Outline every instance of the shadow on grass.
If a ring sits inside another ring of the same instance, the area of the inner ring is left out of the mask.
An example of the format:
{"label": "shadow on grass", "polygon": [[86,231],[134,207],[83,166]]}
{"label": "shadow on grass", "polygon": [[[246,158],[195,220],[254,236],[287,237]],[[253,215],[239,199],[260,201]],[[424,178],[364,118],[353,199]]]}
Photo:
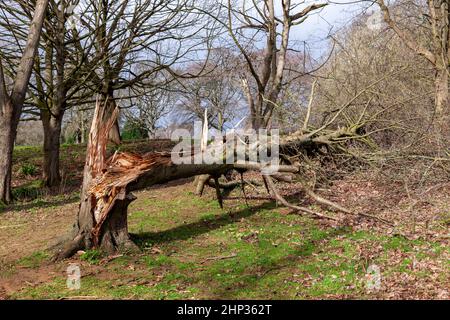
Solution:
{"label": "shadow on grass", "polygon": [[[31,202],[20,203],[16,203],[5,207],[3,212],[15,212],[34,209],[41,208],[46,208],[64,205],[69,204],[80,201],[78,195],[74,195],[69,197],[61,199],[61,198],[56,199],[42,200],[35,200]],[[2,212],[1,207],[0,212]]]}
{"label": "shadow on grass", "polygon": [[[209,280],[210,289],[213,299],[238,299],[250,293],[260,292],[256,298],[263,299],[273,294],[278,298],[285,299],[291,299],[295,297],[289,296],[287,288],[281,289],[276,286],[280,284],[277,276],[284,268],[296,267],[308,258],[312,256],[320,250],[319,245],[324,241],[329,241],[349,231],[347,228],[338,228],[307,239],[300,245],[284,255],[268,262],[256,261],[251,265],[248,266],[244,272],[231,272],[229,279],[215,278],[214,281]],[[275,276],[273,286],[268,283],[265,286],[260,284],[265,277]],[[232,265],[223,265],[223,271],[218,271],[226,275],[226,270],[233,269]],[[207,281],[204,275],[193,281]],[[213,276],[209,274],[206,278],[210,278]],[[235,265],[239,265],[239,260]]]}
{"label": "shadow on grass", "polygon": [[262,210],[270,210],[275,208],[276,204],[273,202],[267,202],[260,205],[243,209],[239,211],[220,215],[214,218],[206,220],[202,220],[184,225],[181,225],[174,228],[158,232],[148,232],[137,234],[131,234],[131,238],[138,246],[142,248],[148,243],[156,244],[178,240],[185,240],[211,231],[236,222],[243,218],[249,217],[257,213]]}
{"label": "shadow on grass", "polygon": [[151,186],[144,190],[152,190],[163,189],[171,187],[174,187],[182,185],[189,183],[193,183],[194,179],[193,177],[189,177],[191,178],[186,178],[174,180],[164,183],[160,184],[156,184]]}
{"label": "shadow on grass", "polygon": [[[271,277],[276,282],[278,273],[283,269],[298,265],[319,251],[322,241],[329,241],[350,231],[345,227],[343,228],[331,228],[306,235],[301,244],[296,245],[277,258],[260,256],[250,261],[245,255],[235,260],[228,260],[212,262],[212,270],[192,275],[191,285],[203,287],[205,283],[209,283],[208,290],[213,298],[228,299],[233,299],[241,297],[247,293],[256,293],[261,292],[261,298],[263,297],[262,292],[270,287]],[[270,210],[276,208],[275,202],[269,201],[259,205],[228,214],[222,214],[207,220],[201,220],[158,232],[148,232],[131,235],[133,241],[140,247],[180,240],[185,240],[199,236],[228,225],[238,222],[243,218],[252,216],[263,210]],[[217,272],[223,274],[221,278],[214,277],[215,268],[220,268]],[[286,296],[290,294],[280,292],[278,287],[277,293],[270,293],[278,296]],[[260,283],[268,276],[266,284]],[[260,250],[256,246],[254,250]],[[241,271],[244,265],[245,270]]]}

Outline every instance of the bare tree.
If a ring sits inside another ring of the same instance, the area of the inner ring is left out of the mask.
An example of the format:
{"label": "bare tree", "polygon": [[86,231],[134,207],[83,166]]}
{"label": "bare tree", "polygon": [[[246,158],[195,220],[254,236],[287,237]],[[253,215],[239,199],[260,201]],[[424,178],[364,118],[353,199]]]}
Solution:
{"label": "bare tree", "polygon": [[122,109],[122,113],[128,123],[132,124],[133,128],[138,128],[144,132],[148,138],[154,138],[155,136],[159,120],[169,114],[175,104],[176,97],[175,93],[165,89],[156,87],[141,94],[134,98],[130,98],[129,101],[123,100],[119,103]]}
{"label": "bare tree", "polygon": [[[44,151],[43,179],[46,186],[57,186],[60,182],[59,157],[61,130],[65,112],[72,107],[80,105],[87,97],[92,96],[92,90],[85,90],[91,74],[100,60],[100,56],[90,58],[89,63],[83,54],[77,51],[80,47],[74,46],[79,38],[74,38],[73,27],[69,23],[74,16],[74,7],[81,2],[77,0],[68,0],[54,1],[50,0],[44,22],[40,44],[35,60],[34,69],[29,86],[24,113],[41,118],[44,131],[43,147]],[[19,41],[26,36],[23,25],[32,19],[33,9],[28,1],[17,1],[17,8],[5,5],[1,6],[3,12],[8,12],[10,17],[5,17],[3,28],[7,30],[15,40]],[[86,52],[95,44],[84,40],[82,49]]]}
{"label": "bare tree", "polygon": [[[287,53],[291,48],[289,39],[292,28],[304,22],[310,13],[323,8],[327,4],[312,4],[298,11],[297,5],[288,0],[281,1],[282,13],[280,17],[275,14],[275,0],[253,1],[249,4],[245,0],[241,10],[235,9],[230,0],[228,0],[227,10],[228,18],[227,28],[232,39],[246,63],[250,76],[242,75],[242,86],[246,96],[250,112],[252,127],[256,129],[268,126],[278,102],[279,96],[284,84],[283,79],[285,75]],[[259,34],[263,34],[265,45],[259,67],[255,64],[255,49],[251,45]]]}
{"label": "bare tree", "polygon": [[[128,6],[129,1],[99,1],[90,0],[93,9],[91,14],[81,19],[84,26],[90,30],[88,34],[92,34],[95,41],[95,52],[102,54],[101,64],[91,76],[93,89],[100,95],[95,113],[88,143],[79,211],[72,237],[75,246],[89,248],[99,245],[99,236],[92,232],[93,228],[102,226],[94,219],[92,209],[96,200],[89,192],[94,181],[104,169],[106,158],[106,143],[108,133],[117,121],[118,111],[115,94],[127,89],[132,92],[138,88],[150,88],[155,85],[152,76],[164,70],[173,77],[189,77],[194,75],[188,74],[180,74],[177,70],[176,66],[194,58],[190,55],[200,49],[208,51],[211,38],[211,33],[215,32],[215,26],[207,21],[200,25],[198,19],[202,16],[190,0],[176,1],[159,1],[152,0],[134,1],[132,6]],[[101,240],[103,246],[111,248],[122,247],[128,243],[128,233],[123,232],[124,220],[126,225],[126,214],[118,213],[114,220],[103,229],[96,232],[107,236]],[[126,207],[130,199],[124,199],[123,206]]]}
{"label": "bare tree", "polygon": [[[181,63],[185,59],[191,58],[190,54],[201,47],[197,45],[208,40],[198,40],[201,34],[204,39],[209,39],[207,34],[213,30],[205,20],[204,28],[198,25],[201,18],[196,10],[195,3],[191,0],[177,0],[163,1],[153,0],[127,1],[110,0],[106,1],[88,0],[84,15],[79,19],[86,30],[78,35],[80,39],[87,36],[95,45],[92,52],[80,49],[83,54],[88,56],[93,53],[101,58],[91,77],[92,88],[101,98],[110,112],[117,106],[116,99],[129,97],[117,97],[118,92],[131,91],[136,90],[136,94],[140,89],[154,87],[153,75],[164,70],[172,70],[173,65]],[[121,142],[118,125],[116,123],[110,137],[117,143]],[[183,48],[185,39],[192,39],[192,46],[187,50]]]}
{"label": "bare tree", "polygon": [[222,132],[226,125],[232,125],[234,120],[239,116],[242,118],[244,101],[239,82],[240,65],[238,59],[231,51],[224,48],[214,48],[211,53],[206,63],[202,63],[192,64],[186,67],[191,73],[199,73],[203,68],[203,74],[198,77],[181,80],[180,98],[177,107],[182,111],[188,121],[202,121],[204,117],[205,109],[208,109],[208,124]]}
{"label": "bare tree", "polygon": [[[450,42],[449,3],[445,0],[427,0],[426,7],[426,12],[423,13],[424,21],[423,25],[430,29],[429,36],[425,43],[422,43],[413,37],[409,31],[400,25],[392,11],[386,4],[384,0],[376,0],[379,6],[384,15],[384,20],[411,50],[428,60],[434,68],[435,105],[436,117],[440,139],[444,139],[441,143],[448,141],[449,113],[449,90],[450,54]],[[443,146],[445,149],[445,142]]]}
{"label": "bare tree", "polygon": [[[375,143],[384,149],[401,150],[408,146],[425,146],[429,148],[430,136],[426,132],[433,120],[432,76],[430,76],[431,66],[418,56],[399,40],[397,35],[392,30],[372,29],[367,27],[367,15],[353,19],[353,23],[331,36],[335,48],[332,56],[322,69],[316,73],[318,79],[311,123],[318,126],[334,115],[339,110],[335,107],[350,99],[357,92],[367,86],[376,79],[383,79],[367,92],[354,101],[337,124],[342,125],[350,125],[358,120],[361,110],[364,110],[364,117],[367,121],[365,132],[377,131],[372,137]],[[415,32],[413,37],[420,38],[420,32]]]}
{"label": "bare tree", "polygon": [[0,201],[7,202],[11,202],[11,182],[12,156],[18,123],[20,119],[25,98],[34,63],[34,59],[36,54],[48,4],[48,0],[37,0],[35,8],[33,18],[31,22],[25,47],[12,85],[11,93],[8,94],[8,88],[3,70],[1,55],[0,56],[0,158]]}
{"label": "bare tree", "polygon": [[[59,165],[59,149],[62,123],[65,112],[72,107],[94,102],[93,96],[100,95],[110,111],[114,110],[117,99],[136,97],[156,85],[151,79],[156,74],[187,58],[187,53],[196,50],[195,45],[188,50],[182,49],[180,44],[183,39],[197,37],[197,33],[201,31],[206,35],[208,28],[194,27],[197,16],[192,0],[164,1],[153,0],[137,1],[63,0],[56,2],[51,0],[45,24],[40,53],[35,64],[35,76],[32,80],[28,105],[36,107],[39,112],[27,109],[29,113],[38,115],[42,120],[45,134],[43,178],[47,186],[57,186],[60,180]],[[31,9],[26,1],[19,1],[20,11],[4,6],[4,10],[9,11],[21,20],[31,19]],[[18,40],[25,35],[14,22],[4,25]],[[120,143],[119,126],[117,122],[113,127],[110,137],[113,142]],[[129,96],[123,96],[122,92],[129,92]],[[171,80],[161,78],[164,83]],[[76,24],[68,24],[74,21],[74,16]]]}

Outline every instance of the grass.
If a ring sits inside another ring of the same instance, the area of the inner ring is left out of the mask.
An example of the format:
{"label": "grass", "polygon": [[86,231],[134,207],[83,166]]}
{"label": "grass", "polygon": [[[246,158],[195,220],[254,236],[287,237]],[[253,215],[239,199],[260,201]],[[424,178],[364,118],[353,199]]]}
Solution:
{"label": "grass", "polygon": [[19,187],[13,189],[12,194],[14,198],[15,199],[20,201],[21,200],[32,200],[37,199],[43,195],[45,191],[42,187],[42,181],[38,180],[33,180]]}
{"label": "grass", "polygon": [[[152,189],[136,193],[137,199],[129,207],[129,230],[133,238],[142,250],[142,254],[124,255],[107,262],[98,250],[90,250],[72,260],[54,265],[57,272],[50,279],[16,291],[8,298],[19,299],[56,299],[77,296],[89,296],[93,298],[122,299],[270,299],[377,298],[390,292],[386,287],[384,293],[369,292],[366,288],[366,271],[371,264],[381,268],[383,287],[393,282],[399,287],[412,292],[420,290],[422,280],[435,286],[449,283],[449,245],[432,239],[421,239],[411,240],[401,236],[386,235],[373,230],[354,230],[350,227],[335,228],[312,219],[298,215],[287,215],[272,202],[258,202],[249,207],[237,201],[226,201],[224,211],[213,199],[213,189],[201,198],[192,194],[189,184]],[[19,259],[2,272],[4,277],[17,277],[20,271],[17,266],[38,271],[50,259],[46,251],[37,251],[30,255]],[[82,276],[80,291],[68,290],[64,271],[69,262],[80,264]],[[31,210],[35,207],[45,207],[44,215],[51,216],[67,198],[49,200],[35,200],[27,204],[26,210]],[[81,147],[64,146],[66,159],[82,157]],[[31,161],[28,154],[36,149],[19,148],[15,152]],[[405,283],[409,277],[417,289],[407,287]],[[75,194],[72,199],[78,200]]]}
{"label": "grass", "polygon": [[[448,249],[434,242],[432,252],[414,251],[418,247],[425,245],[425,241],[411,240],[401,237],[389,237],[366,231],[354,231],[350,228],[322,228],[310,219],[295,215],[281,215],[278,209],[271,204],[262,204],[256,211],[249,208],[242,209],[240,205],[228,211],[221,210],[210,200],[203,198],[194,198],[187,194],[179,194],[171,201],[148,199],[143,193],[131,207],[130,228],[144,251],[142,255],[121,257],[101,266],[103,276],[87,276],[82,278],[82,289],[76,292],[67,289],[63,277],[56,277],[53,281],[24,290],[16,294],[13,298],[61,298],[76,295],[118,299],[180,299],[203,298],[238,299],[314,299],[327,297],[370,298],[365,286],[365,276],[368,265],[373,263],[385,266],[391,253],[414,254],[413,258],[419,261],[434,255],[441,256]],[[406,257],[395,265],[383,267],[383,275],[388,278],[393,275],[413,272],[410,268],[412,257]],[[99,265],[100,252],[88,251],[81,256],[81,261]],[[369,250],[374,246],[381,246],[379,254],[367,260],[361,257],[360,249]],[[165,191],[155,190],[151,193],[158,195]],[[153,206],[143,210],[150,200]],[[428,276],[416,271],[417,276]]]}
{"label": "grass", "polygon": [[28,268],[37,268],[44,262],[49,259],[49,254],[47,252],[41,251],[37,251],[30,255],[17,260],[17,265]]}
{"label": "grass", "polygon": [[88,250],[80,255],[80,259],[84,261],[86,261],[91,264],[98,264],[102,256],[102,252],[98,250],[94,249],[90,250]]}

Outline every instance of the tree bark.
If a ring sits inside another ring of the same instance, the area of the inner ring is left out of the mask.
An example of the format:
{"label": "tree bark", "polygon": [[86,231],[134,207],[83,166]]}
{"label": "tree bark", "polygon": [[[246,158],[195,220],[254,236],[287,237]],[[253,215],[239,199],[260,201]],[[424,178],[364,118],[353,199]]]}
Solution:
{"label": "tree bark", "polygon": [[17,125],[14,125],[13,107],[9,99],[1,108],[4,110],[3,115],[0,119],[0,202],[8,203],[12,201],[11,189],[12,167],[12,156]]}
{"label": "tree bark", "polygon": [[62,124],[62,115],[58,114],[54,115],[47,111],[42,111],[42,120],[44,132],[44,154],[43,177],[44,182],[47,187],[54,187],[59,185],[61,181],[60,168],[60,140]]}
{"label": "tree bark", "polygon": [[[112,114],[117,108],[116,101],[115,103],[114,95],[112,90],[108,90],[108,93],[103,95],[101,104],[106,108],[106,113]],[[121,138],[119,125],[118,118],[114,121],[114,123],[109,133],[108,137],[110,142],[114,143],[116,145],[120,145],[121,141]]]}
{"label": "tree bark", "polygon": [[436,134],[439,141],[439,145],[440,149],[445,150],[442,148],[448,148],[449,134],[449,110],[449,88],[448,84],[449,78],[448,73],[449,71],[445,68],[440,68],[436,71],[435,82],[435,106],[436,130]]}
{"label": "tree bark", "polygon": [[14,82],[12,91],[9,96],[6,91],[5,80],[0,59],[0,153],[0,201],[7,203],[11,202],[12,154],[17,131],[17,127],[20,119],[28,85],[31,75],[35,57],[37,50],[47,7],[48,5],[48,0],[41,0],[36,2],[33,18],[31,22],[26,44],[21,59]]}
{"label": "tree bark", "polygon": [[99,241],[101,250],[111,254],[117,251],[128,251],[137,249],[137,247],[130,238],[128,231],[128,227],[127,216],[128,218],[127,209],[129,204],[137,198],[132,193],[128,193],[122,200],[117,200],[113,208],[107,217],[106,221],[102,225],[101,231],[99,230],[100,234]]}
{"label": "tree bark", "polygon": [[122,144],[121,143],[121,138],[119,124],[118,120],[116,120],[112,127],[110,132],[109,133],[109,140],[115,144],[118,145]]}

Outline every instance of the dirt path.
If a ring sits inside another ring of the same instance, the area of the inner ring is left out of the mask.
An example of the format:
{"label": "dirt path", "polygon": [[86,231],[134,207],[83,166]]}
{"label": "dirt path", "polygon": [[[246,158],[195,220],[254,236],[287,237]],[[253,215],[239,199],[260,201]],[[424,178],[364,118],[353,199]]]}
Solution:
{"label": "dirt path", "polygon": [[74,221],[78,205],[77,201],[60,205],[58,201],[52,202],[48,202],[25,205],[23,210],[21,204],[12,210],[2,214],[0,221],[0,260],[4,263],[10,262],[29,255],[38,250],[43,250],[55,243],[59,237],[63,236],[65,232],[70,230],[70,226]]}

